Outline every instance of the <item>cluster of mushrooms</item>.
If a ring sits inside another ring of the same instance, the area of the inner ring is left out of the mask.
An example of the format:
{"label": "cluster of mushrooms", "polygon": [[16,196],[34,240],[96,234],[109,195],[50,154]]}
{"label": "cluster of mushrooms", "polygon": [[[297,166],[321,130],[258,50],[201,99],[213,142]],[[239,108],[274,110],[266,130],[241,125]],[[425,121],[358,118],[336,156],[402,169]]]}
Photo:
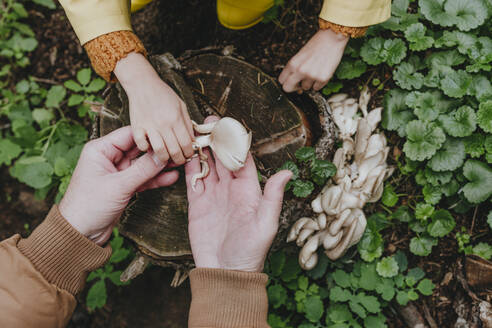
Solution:
{"label": "cluster of mushrooms", "polygon": [[[332,109],[333,119],[339,130],[339,135],[343,142],[343,146],[336,150],[333,161],[337,169],[336,175],[326,185],[321,192],[311,203],[312,210],[318,215],[316,219],[304,217],[295,222],[288,235],[287,242],[296,241],[297,245],[302,248],[299,257],[300,266],[307,271],[314,268],[318,261],[317,248],[323,246],[326,254],[331,260],[335,260],[342,256],[349,248],[360,240],[365,230],[367,221],[362,209],[367,202],[375,202],[380,199],[383,191],[383,182],[393,173],[393,168],[388,166],[386,162],[389,150],[386,144],[386,137],[381,133],[373,133],[381,119],[382,107],[376,108],[368,112],[367,109],[370,96],[368,89],[364,87],[358,101],[353,98],[349,98],[347,94],[338,94],[331,97],[328,101]],[[362,113],[362,117],[357,113],[359,109]]]}
{"label": "cluster of mushrooms", "polygon": [[192,189],[195,190],[197,180],[204,178],[209,174],[209,166],[207,160],[207,155],[203,153],[203,148],[209,147],[213,150],[216,157],[229,171],[236,171],[244,166],[251,143],[251,135],[241,123],[234,119],[229,117],[224,117],[217,121],[203,124],[198,124],[192,121],[194,130],[201,135],[196,137],[193,146],[194,150],[198,152],[198,156],[201,164],[201,172],[193,176],[191,181]]}

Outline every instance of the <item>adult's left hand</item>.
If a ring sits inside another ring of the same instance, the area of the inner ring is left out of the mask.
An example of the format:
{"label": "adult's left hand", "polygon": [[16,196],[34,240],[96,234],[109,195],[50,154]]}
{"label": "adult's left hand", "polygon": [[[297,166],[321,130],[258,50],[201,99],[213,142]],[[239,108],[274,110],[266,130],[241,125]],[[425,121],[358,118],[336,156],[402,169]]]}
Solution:
{"label": "adult's left hand", "polygon": [[167,165],[159,161],[156,155],[149,152],[139,157],[140,152],[134,141],[131,127],[127,126],[114,131],[105,136],[87,143],[82,152],[68,188],[59,206],[60,213],[76,230],[99,245],[103,245],[109,238],[113,228],[134,193],[138,191],[172,185],[178,178],[178,171],[161,172]]}
{"label": "adult's left hand", "polygon": [[333,75],[341,60],[349,37],[336,33],[329,29],[319,30],[287,64],[279,76],[279,81],[282,85],[285,92],[291,92],[299,90],[308,90],[312,88],[317,91],[324,87]]}

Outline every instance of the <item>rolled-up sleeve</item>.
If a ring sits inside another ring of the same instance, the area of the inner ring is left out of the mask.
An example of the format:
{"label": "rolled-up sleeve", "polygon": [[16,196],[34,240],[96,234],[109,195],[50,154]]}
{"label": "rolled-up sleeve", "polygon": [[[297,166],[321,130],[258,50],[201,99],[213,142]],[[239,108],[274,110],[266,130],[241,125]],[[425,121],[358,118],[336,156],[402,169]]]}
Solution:
{"label": "rolled-up sleeve", "polygon": [[82,45],[102,35],[115,31],[132,30],[130,19],[130,4],[128,0],[60,0],[60,1],[73,28]]}
{"label": "rolled-up sleeve", "polygon": [[341,0],[325,0],[319,17],[326,21],[344,26],[358,27],[374,25],[386,21],[391,15],[391,0],[357,0],[353,1]]}

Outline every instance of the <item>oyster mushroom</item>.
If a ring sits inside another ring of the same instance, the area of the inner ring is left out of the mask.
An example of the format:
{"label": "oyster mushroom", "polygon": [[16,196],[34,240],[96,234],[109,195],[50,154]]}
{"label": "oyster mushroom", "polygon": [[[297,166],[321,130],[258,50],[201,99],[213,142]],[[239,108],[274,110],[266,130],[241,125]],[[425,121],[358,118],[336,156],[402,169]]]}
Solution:
{"label": "oyster mushroom", "polygon": [[192,177],[192,188],[194,189],[198,179],[206,177],[209,171],[206,157],[201,150],[206,147],[210,147],[218,159],[225,167],[231,171],[236,171],[244,166],[251,143],[251,133],[247,131],[243,125],[235,119],[229,117],[225,117],[217,121],[203,124],[198,124],[192,121],[194,130],[202,135],[197,136],[193,145],[194,149],[198,151],[202,168],[201,172]]}
{"label": "oyster mushroom", "polygon": [[[368,89],[364,88],[359,99],[359,104],[355,98],[350,98],[345,94],[335,95],[328,100],[332,108],[333,119],[339,130],[343,145],[335,153],[333,162],[337,169],[337,173],[325,186],[321,192],[311,203],[312,210],[316,215],[317,219],[302,218],[296,222],[292,228],[287,241],[296,240],[297,245],[302,248],[299,257],[299,263],[303,269],[309,270],[317,264],[318,257],[316,251],[318,247],[323,246],[326,254],[331,260],[335,260],[342,256],[348,248],[359,242],[366,228],[367,222],[365,215],[362,209],[367,202],[374,202],[380,199],[383,191],[383,182],[393,173],[393,168],[389,167],[386,162],[389,151],[384,134],[380,133],[374,133],[381,118],[382,107],[367,111],[370,95]],[[358,108],[363,113],[363,118],[356,116]]]}

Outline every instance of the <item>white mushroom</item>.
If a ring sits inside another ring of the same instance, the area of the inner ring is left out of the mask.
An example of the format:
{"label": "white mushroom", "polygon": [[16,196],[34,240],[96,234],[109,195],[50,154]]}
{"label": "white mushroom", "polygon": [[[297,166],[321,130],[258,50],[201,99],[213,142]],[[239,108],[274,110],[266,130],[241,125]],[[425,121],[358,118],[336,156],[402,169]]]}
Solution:
{"label": "white mushroom", "polygon": [[[217,121],[204,124],[197,124],[192,121],[194,130],[203,135],[197,136],[193,145],[194,149],[200,151],[206,147],[210,147],[214,152],[217,158],[225,167],[231,171],[236,171],[244,166],[251,143],[251,133],[247,131],[243,125],[235,119],[229,117],[225,117]],[[192,178],[192,187],[194,188],[197,179],[205,177],[208,173],[208,169],[202,168],[202,172]],[[203,166],[206,165],[206,160],[201,155],[200,160]]]}
{"label": "white mushroom", "polygon": [[[350,98],[345,94],[335,95],[328,100],[332,109],[333,119],[339,130],[343,145],[335,152],[333,163],[337,168],[337,172],[333,179],[327,183],[319,195],[311,202],[311,206],[317,217],[316,219],[302,218],[295,223],[290,232],[287,241],[295,240],[302,249],[299,256],[299,263],[303,269],[309,270],[315,267],[318,257],[316,251],[318,247],[323,246],[326,254],[331,260],[335,260],[342,256],[348,248],[360,241],[367,225],[367,221],[362,209],[367,202],[374,202],[381,198],[383,190],[383,183],[392,173],[394,168],[388,167],[386,161],[389,151],[385,136],[381,133],[373,133],[381,119],[381,108],[377,108],[367,112],[370,96],[369,90],[364,88],[359,99],[359,104],[354,98]],[[363,117],[359,118],[356,114],[358,108],[362,111]]]}

